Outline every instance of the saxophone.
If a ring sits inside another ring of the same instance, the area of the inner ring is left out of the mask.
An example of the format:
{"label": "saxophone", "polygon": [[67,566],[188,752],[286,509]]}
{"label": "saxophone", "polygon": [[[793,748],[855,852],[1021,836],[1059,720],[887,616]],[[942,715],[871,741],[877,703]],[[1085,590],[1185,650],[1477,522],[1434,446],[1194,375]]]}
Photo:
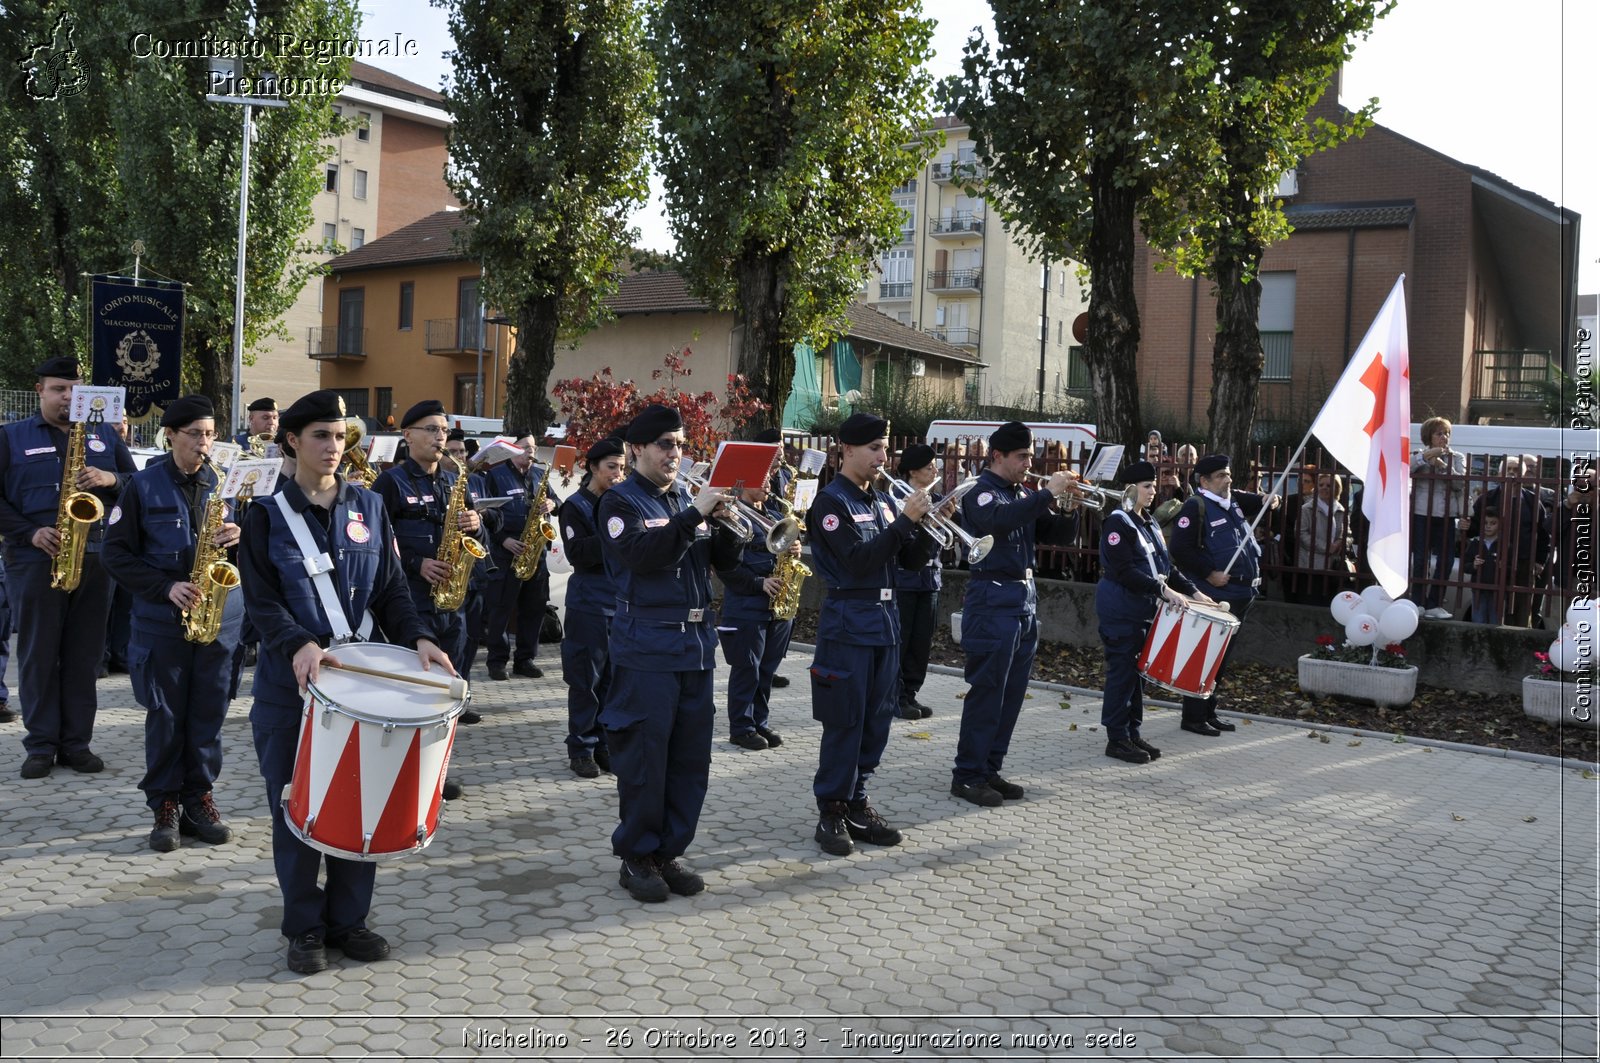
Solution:
{"label": "saxophone", "polygon": [[[786,550],[779,555],[774,568],[774,574],[780,581],[778,592],[774,595],[771,608],[776,619],[793,621],[797,615],[804,580],[812,574],[812,570],[797,557]],[[787,510],[800,526],[803,535],[805,530],[803,518],[793,511],[799,474],[793,467],[784,462],[781,467],[789,470],[790,474],[784,497]]]}
{"label": "saxophone", "polygon": [[523,581],[529,580],[536,574],[540,559],[548,545],[557,539],[557,531],[541,512],[548,494],[548,485],[551,471],[547,468],[530,503],[526,522],[520,540],[526,549],[514,559],[512,570],[516,578]]}
{"label": "saxophone", "polygon": [[68,450],[61,481],[56,528],[60,539],[58,552],[52,561],[51,585],[53,589],[71,592],[77,589],[81,580],[84,555],[90,529],[104,517],[104,505],[93,493],[76,490],[75,484],[85,465],[86,424],[75,421],[69,433]]}
{"label": "saxophone", "polygon": [[463,605],[474,565],[486,555],[484,547],[474,538],[462,532],[459,519],[466,506],[467,475],[465,468],[446,453],[441,460],[448,460],[457,469],[457,477],[452,485],[445,513],[443,534],[436,559],[448,566],[450,571],[446,578],[432,588],[432,599],[435,607],[441,611],[453,612]]}
{"label": "saxophone", "polygon": [[202,645],[214,642],[220,631],[228,593],[240,584],[239,568],[225,560],[223,549],[215,545],[214,541],[224,522],[225,502],[221,494],[224,476],[222,470],[213,465],[218,481],[206,504],[204,521],[198,534],[190,579],[201,591],[201,601],[193,610],[183,610],[182,617],[185,639]]}
{"label": "saxophone", "polygon": [[371,489],[379,473],[368,461],[366,454],[357,446],[364,435],[360,421],[352,421],[347,429],[345,440],[345,464],[343,470],[347,482]]}

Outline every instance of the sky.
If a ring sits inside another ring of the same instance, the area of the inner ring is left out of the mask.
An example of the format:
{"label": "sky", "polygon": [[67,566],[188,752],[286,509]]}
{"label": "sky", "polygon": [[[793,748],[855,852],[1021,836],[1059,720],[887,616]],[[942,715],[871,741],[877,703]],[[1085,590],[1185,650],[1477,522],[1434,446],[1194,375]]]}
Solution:
{"label": "sky", "polygon": [[[1344,102],[1355,108],[1374,95],[1381,102],[1376,122],[1462,162],[1483,168],[1522,188],[1581,215],[1580,293],[1600,293],[1600,66],[1591,55],[1600,45],[1600,3],[1584,0],[1402,0],[1357,48],[1344,73]],[[444,54],[449,40],[445,14],[422,0],[362,0],[364,38],[399,35],[420,41],[420,55],[402,60],[383,60],[376,65],[430,87],[439,88],[450,70]],[[923,0],[924,15],[937,21],[930,69],[936,78],[958,72],[962,48],[979,20],[989,27],[988,7],[969,0]],[[653,183],[654,197],[633,219],[641,232],[640,245],[665,250],[674,246],[660,204],[659,185]]]}

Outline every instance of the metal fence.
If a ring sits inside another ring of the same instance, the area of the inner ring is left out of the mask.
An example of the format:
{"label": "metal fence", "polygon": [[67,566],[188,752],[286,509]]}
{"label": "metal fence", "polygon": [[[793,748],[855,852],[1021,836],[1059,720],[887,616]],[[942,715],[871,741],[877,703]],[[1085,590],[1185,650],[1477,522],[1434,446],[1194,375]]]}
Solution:
{"label": "metal fence", "polygon": [[[39,395],[34,390],[14,389],[0,389],[0,423],[9,423],[30,418],[39,411]],[[134,446],[153,446],[159,426],[159,412],[153,407],[143,418],[129,418],[129,445]]]}

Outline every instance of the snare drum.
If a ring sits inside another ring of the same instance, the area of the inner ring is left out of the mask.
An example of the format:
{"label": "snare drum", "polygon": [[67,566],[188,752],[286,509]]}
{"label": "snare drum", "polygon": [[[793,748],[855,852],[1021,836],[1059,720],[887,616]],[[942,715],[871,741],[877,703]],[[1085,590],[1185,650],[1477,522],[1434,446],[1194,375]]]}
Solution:
{"label": "snare drum", "polygon": [[[345,672],[325,662],[308,691],[292,778],[283,795],[283,813],[288,829],[309,846],[334,856],[356,860],[391,860],[420,850],[430,844],[438,823],[442,789],[458,717],[467,703],[442,689]],[[329,649],[331,655],[351,664],[395,674],[439,676],[439,672],[421,673],[415,650],[378,643],[353,643]]]}
{"label": "snare drum", "polygon": [[1239,619],[1224,610],[1193,602],[1181,609],[1164,601],[1155,618],[1138,661],[1138,674],[1161,687],[1190,697],[1205,698],[1213,692],[1227,646],[1239,626]]}

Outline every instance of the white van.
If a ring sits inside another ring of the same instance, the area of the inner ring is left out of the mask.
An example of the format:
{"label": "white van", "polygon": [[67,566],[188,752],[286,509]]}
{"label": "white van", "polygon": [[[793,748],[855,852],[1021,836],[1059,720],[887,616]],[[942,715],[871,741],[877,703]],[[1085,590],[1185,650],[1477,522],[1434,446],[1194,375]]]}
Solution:
{"label": "white van", "polygon": [[[1562,459],[1569,461],[1580,458],[1594,459],[1600,444],[1600,433],[1593,429],[1469,425],[1460,424],[1452,426],[1451,449],[1470,455],[1473,472],[1482,472],[1486,463],[1490,470],[1497,468],[1501,458],[1508,454],[1533,454],[1545,459]],[[1421,423],[1412,423],[1410,433],[1413,450],[1425,446],[1420,437]]]}
{"label": "white van", "polygon": [[[1049,441],[1058,441],[1067,445],[1069,455],[1078,456],[1081,448],[1091,452],[1098,442],[1097,425],[1042,422],[1024,422],[1030,430],[1036,444]],[[965,443],[972,440],[987,441],[988,437],[1005,422],[985,421],[939,420],[930,424],[926,437],[927,444],[936,446],[941,443]]]}

